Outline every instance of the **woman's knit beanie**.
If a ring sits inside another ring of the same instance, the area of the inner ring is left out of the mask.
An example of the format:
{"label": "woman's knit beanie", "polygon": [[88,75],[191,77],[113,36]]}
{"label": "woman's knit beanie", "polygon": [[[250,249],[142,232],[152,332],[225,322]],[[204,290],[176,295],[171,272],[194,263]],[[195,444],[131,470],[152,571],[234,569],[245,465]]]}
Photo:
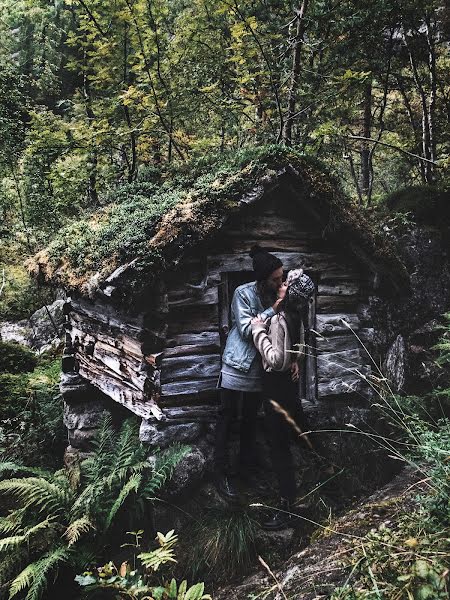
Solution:
{"label": "woman's knit beanie", "polygon": [[287,277],[288,293],[290,298],[303,298],[308,300],[314,294],[315,288],[314,284],[310,277],[303,272],[303,269],[290,270]]}
{"label": "woman's knit beanie", "polygon": [[262,281],[266,279],[276,270],[283,266],[282,261],[278,258],[260,246],[255,244],[251,249],[249,253],[253,260],[253,267],[257,281]]}

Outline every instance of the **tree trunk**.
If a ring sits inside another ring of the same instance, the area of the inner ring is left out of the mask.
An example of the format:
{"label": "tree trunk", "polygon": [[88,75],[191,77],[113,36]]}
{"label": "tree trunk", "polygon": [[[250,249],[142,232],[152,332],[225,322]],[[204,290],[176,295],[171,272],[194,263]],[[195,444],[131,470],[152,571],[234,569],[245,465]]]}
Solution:
{"label": "tree trunk", "polygon": [[[436,157],[435,121],[436,100],[437,92],[436,60],[435,45],[435,26],[431,24],[431,21],[428,14],[425,18],[426,26],[426,32],[428,51],[428,63],[430,82],[430,93],[428,105],[428,116],[429,138],[429,159],[435,161]],[[433,179],[434,177],[434,172],[433,165],[429,165],[431,166]]]}
{"label": "tree trunk", "polygon": [[[361,142],[360,159],[360,187],[363,197],[367,200],[369,196],[370,184],[370,148],[367,142]],[[362,137],[371,138],[372,106],[372,80],[365,85],[364,91],[363,112]]]}
{"label": "tree trunk", "polygon": [[301,5],[297,12],[296,25],[296,33],[293,45],[292,67],[288,101],[288,108],[283,130],[283,143],[288,146],[292,144],[292,132],[294,117],[296,110],[297,89],[300,75],[301,55],[302,47],[304,42],[305,26],[305,16],[308,6],[308,0],[303,0]]}

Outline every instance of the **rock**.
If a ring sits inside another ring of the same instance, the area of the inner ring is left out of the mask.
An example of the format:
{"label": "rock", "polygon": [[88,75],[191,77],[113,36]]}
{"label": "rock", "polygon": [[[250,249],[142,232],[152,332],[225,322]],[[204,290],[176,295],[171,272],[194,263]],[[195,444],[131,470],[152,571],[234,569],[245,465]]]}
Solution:
{"label": "rock", "polygon": [[75,372],[70,372],[68,373],[62,373],[60,381],[60,391],[66,401],[71,403],[78,402],[86,402],[91,400],[101,393],[84,378]]}
{"label": "rock", "polygon": [[198,423],[191,423],[171,425],[165,423],[158,423],[153,420],[143,419],[140,428],[139,439],[143,442],[150,445],[151,449],[156,447],[165,448],[176,442],[185,443],[189,443],[195,441],[199,436],[201,432],[201,425]]}
{"label": "rock", "polygon": [[31,342],[33,347],[38,349],[53,341],[55,338],[59,339],[64,321],[63,308],[64,300],[55,300],[50,306],[40,308],[31,316],[29,321],[32,332]]}
{"label": "rock", "polygon": [[199,448],[194,446],[179,462],[174,469],[173,474],[166,487],[165,494],[170,497],[179,496],[191,489],[196,487],[204,476],[206,464],[206,460],[203,454]]}
{"label": "rock", "polygon": [[76,449],[84,451],[90,451],[92,448],[92,441],[97,437],[98,427],[87,429],[69,429],[68,434],[69,444]]}
{"label": "rock", "polygon": [[72,404],[64,402],[64,406],[63,421],[68,430],[81,429],[91,429],[99,426],[104,418],[109,414],[109,412],[103,401],[96,401],[95,402],[91,402]]}
{"label": "rock", "polygon": [[0,328],[0,339],[5,342],[15,342],[28,347],[32,347],[32,336],[33,332],[28,321],[27,320],[23,320],[14,323],[8,322],[1,323]]}
{"label": "rock", "polygon": [[385,365],[384,365],[386,377],[388,378],[391,388],[395,392],[400,392],[403,388],[405,383],[406,357],[406,350],[403,336],[399,334],[388,350],[385,361]]}

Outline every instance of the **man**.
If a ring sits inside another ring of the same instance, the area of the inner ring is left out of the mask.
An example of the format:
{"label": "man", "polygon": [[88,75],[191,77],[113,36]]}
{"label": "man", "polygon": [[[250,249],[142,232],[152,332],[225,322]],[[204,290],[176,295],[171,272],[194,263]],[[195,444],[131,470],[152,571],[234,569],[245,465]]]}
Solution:
{"label": "man", "polygon": [[229,478],[228,449],[232,423],[241,395],[243,399],[240,438],[239,469],[242,476],[248,473],[255,464],[256,454],[256,418],[261,399],[263,369],[261,358],[253,343],[251,321],[258,314],[264,319],[269,319],[276,313],[286,291],[286,287],[283,283],[283,274],[282,261],[259,246],[254,246],[250,253],[256,280],[238,287],[234,293],[231,306],[231,326],[222,359],[221,382],[221,405],[216,429],[215,458],[215,477],[217,489],[223,496],[232,501],[239,497]]}

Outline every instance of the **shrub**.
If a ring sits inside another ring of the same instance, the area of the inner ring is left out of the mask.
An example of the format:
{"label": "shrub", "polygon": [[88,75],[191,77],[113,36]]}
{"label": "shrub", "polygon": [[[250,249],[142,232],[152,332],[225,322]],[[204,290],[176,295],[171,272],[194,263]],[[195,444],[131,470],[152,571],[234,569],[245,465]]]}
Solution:
{"label": "shrub", "polygon": [[14,374],[33,371],[37,364],[36,355],[29,349],[16,343],[0,341],[0,372],[5,373],[5,372]]}
{"label": "shrub", "polygon": [[60,462],[65,443],[65,431],[62,420],[63,401],[59,393],[60,359],[47,360],[40,357],[38,366],[32,373],[6,374],[0,375],[0,455],[14,461],[18,461],[28,465],[54,467]]}
{"label": "shrub", "polygon": [[448,199],[448,192],[432,186],[410,186],[396,191],[385,198],[385,205],[390,211],[398,213],[410,213],[415,221],[421,224],[430,224],[439,225],[445,222],[450,222],[450,207]]}

